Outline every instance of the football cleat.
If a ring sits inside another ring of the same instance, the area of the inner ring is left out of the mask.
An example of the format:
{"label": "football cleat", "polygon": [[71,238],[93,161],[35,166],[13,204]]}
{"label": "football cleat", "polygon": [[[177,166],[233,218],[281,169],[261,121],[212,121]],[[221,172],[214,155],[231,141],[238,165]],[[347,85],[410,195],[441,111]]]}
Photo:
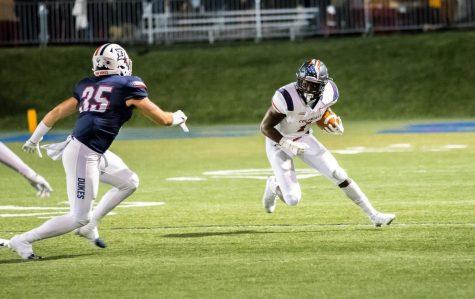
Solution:
{"label": "football cleat", "polygon": [[95,226],[92,228],[87,225],[75,230],[75,234],[88,240],[94,245],[98,247],[103,249],[107,247],[106,243],[102,240],[99,237],[97,226]]}
{"label": "football cleat", "polygon": [[396,217],[396,215],[395,214],[391,214],[379,213],[379,212],[374,215],[370,217],[370,218],[373,223],[375,227],[380,227],[383,225],[390,225],[392,222]]}
{"label": "football cleat", "polygon": [[32,244],[24,240],[23,240],[18,236],[14,236],[8,243],[8,247],[10,248],[18,254],[22,259],[27,260],[39,259],[42,258],[36,255],[35,255],[33,251]]}
{"label": "football cleat", "polygon": [[6,239],[0,239],[0,248],[9,248],[9,243],[10,241]]}
{"label": "football cleat", "polygon": [[43,259],[43,257],[36,255],[33,253],[29,256],[28,256],[27,260],[38,260]]}
{"label": "football cleat", "polygon": [[262,201],[263,205],[265,209],[268,213],[272,213],[275,211],[277,200],[277,196],[272,187],[275,183],[275,177],[272,176],[267,179],[266,186],[263,196]]}

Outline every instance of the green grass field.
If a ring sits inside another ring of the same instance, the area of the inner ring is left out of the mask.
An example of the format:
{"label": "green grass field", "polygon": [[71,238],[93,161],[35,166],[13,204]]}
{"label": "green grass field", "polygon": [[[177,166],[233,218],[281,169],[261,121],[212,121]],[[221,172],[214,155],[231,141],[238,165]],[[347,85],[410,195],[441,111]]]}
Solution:
{"label": "green grass field", "polygon": [[[303,200],[297,207],[287,207],[280,203],[274,215],[265,214],[260,202],[265,182],[257,179],[217,178],[202,173],[209,171],[268,168],[262,137],[177,139],[138,141],[117,141],[112,147],[141,177],[141,187],[128,201],[154,202],[163,201],[166,205],[143,208],[117,208],[116,213],[102,222],[101,232],[110,247],[100,250],[72,234],[36,243],[36,252],[46,258],[40,261],[22,262],[11,251],[0,251],[0,298],[49,297],[234,298],[475,298],[475,210],[473,158],[475,154],[475,133],[381,135],[375,133],[378,129],[397,126],[402,122],[348,122],[344,136],[336,137],[318,134],[318,138],[332,150],[361,146],[372,148],[373,152],[351,155],[335,154],[341,164],[359,184],[379,210],[398,213],[392,226],[376,229],[369,225],[369,221],[341,192],[322,177],[302,179]],[[54,195],[45,201],[34,198],[32,190],[23,179],[5,167],[0,167],[0,206],[14,205],[28,207],[62,207],[65,200],[64,172],[60,163],[28,156],[19,151],[20,144],[9,144],[19,155],[50,180],[55,190]],[[0,218],[0,237],[9,237],[38,225],[45,220],[34,217]],[[201,177],[207,180],[187,182],[165,180],[171,177]],[[15,211],[1,210],[0,214],[40,213],[45,211]],[[446,149],[446,145],[467,145],[465,148]],[[387,147],[393,144],[411,144],[409,148],[402,146]],[[103,184],[99,193],[104,194],[107,188]],[[298,161],[297,168],[308,168]],[[392,147],[396,152],[386,152]]]}

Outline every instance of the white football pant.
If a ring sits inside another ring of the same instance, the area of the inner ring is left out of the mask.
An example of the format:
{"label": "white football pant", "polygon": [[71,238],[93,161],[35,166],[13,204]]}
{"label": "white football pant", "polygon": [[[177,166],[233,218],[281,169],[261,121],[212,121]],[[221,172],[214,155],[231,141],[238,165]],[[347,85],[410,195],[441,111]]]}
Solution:
{"label": "white football pant", "polygon": [[[19,236],[30,243],[36,241],[61,235],[88,224],[92,219],[95,224],[128,196],[134,192],[138,186],[138,178],[136,174],[132,172],[118,156],[109,151],[102,155],[92,150],[77,140],[73,138],[69,143],[64,150],[62,158],[66,175],[67,191],[70,207],[70,212],[65,215],[52,218],[40,226]],[[112,185],[114,187],[106,193],[95,209],[91,212],[93,202],[97,196],[99,181]]]}
{"label": "white football pant", "polygon": [[[307,134],[295,141],[307,144],[310,148],[298,157],[306,164],[319,172],[341,188],[345,194],[369,216],[373,215],[378,212],[373,207],[365,195],[354,181],[351,181],[346,172],[340,166],[332,154],[311,134]],[[301,189],[296,176],[293,160],[294,155],[288,151],[280,147],[279,145],[266,137],[266,152],[275,176],[275,183],[272,191],[278,195],[287,205],[297,205],[301,199]]]}

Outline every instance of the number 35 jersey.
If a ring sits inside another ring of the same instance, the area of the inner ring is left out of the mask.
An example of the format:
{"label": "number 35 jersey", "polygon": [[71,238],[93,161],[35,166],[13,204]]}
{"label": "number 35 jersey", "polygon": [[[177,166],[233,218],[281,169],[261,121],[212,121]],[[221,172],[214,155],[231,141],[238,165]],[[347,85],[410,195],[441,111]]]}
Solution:
{"label": "number 35 jersey", "polygon": [[287,116],[275,127],[284,137],[292,139],[298,138],[308,133],[311,133],[311,125],[319,120],[328,108],[337,102],[339,96],[337,86],[333,81],[329,80],[325,86],[322,94],[319,100],[314,107],[311,107],[306,104],[297,90],[297,84],[294,82],[286,85],[278,89],[275,93],[272,99],[272,105],[276,111]]}
{"label": "number 35 jersey", "polygon": [[73,91],[73,96],[78,102],[79,116],[76,122],[72,135],[82,143],[98,153],[104,153],[109,147],[119,132],[122,125],[129,120],[132,114],[133,107],[127,107],[126,102],[130,98],[138,99],[142,99],[148,96],[147,88],[143,81],[138,77],[134,76],[127,76],[112,75],[108,76],[89,77],[82,80],[76,85]]}

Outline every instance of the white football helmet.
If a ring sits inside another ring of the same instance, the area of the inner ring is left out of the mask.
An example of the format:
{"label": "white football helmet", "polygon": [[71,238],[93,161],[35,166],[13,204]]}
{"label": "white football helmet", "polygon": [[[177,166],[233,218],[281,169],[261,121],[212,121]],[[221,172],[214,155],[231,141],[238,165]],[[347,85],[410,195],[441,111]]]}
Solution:
{"label": "white football helmet", "polygon": [[98,76],[111,75],[115,74],[123,76],[128,76],[132,75],[132,62],[124,48],[117,44],[111,43],[107,43],[98,47],[95,51],[92,59],[94,76]]}

